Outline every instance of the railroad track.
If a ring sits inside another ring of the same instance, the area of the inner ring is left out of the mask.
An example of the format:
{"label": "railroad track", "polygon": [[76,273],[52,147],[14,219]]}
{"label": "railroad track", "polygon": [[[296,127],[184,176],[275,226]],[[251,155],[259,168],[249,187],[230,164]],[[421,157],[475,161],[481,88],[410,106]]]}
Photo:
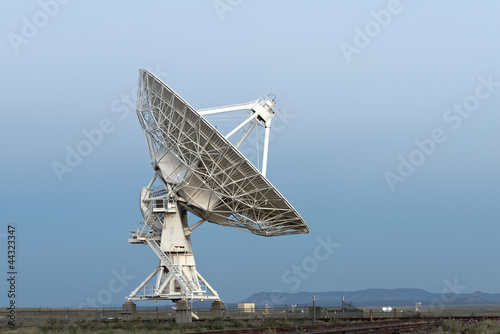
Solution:
{"label": "railroad track", "polygon": [[330,328],[332,329],[325,328],[308,331],[310,333],[338,333],[375,334],[409,333],[430,333],[430,331],[437,329],[442,324],[443,320],[434,320],[432,321],[424,321],[412,323],[379,323],[381,324],[365,323],[357,324],[354,326],[348,326],[351,328]]}
{"label": "railroad track", "polygon": [[[367,334],[373,334],[418,333],[431,333],[440,327],[447,318],[425,318],[413,319],[384,320],[374,321],[348,322],[335,324],[329,323],[323,323],[312,325],[301,325],[290,327],[266,328],[258,328],[235,330],[204,332],[206,334],[253,334],[269,332],[276,333],[303,333],[320,334],[324,333]],[[453,317],[453,319],[472,320],[476,320],[480,321],[488,319],[500,320],[500,317]]]}
{"label": "railroad track", "polygon": [[389,321],[367,322],[332,324],[304,325],[290,327],[268,328],[257,328],[236,330],[204,332],[206,334],[254,334],[272,331],[276,333],[304,333],[354,333],[358,334],[369,333],[373,334],[392,333],[403,333],[426,332],[433,329],[437,329],[442,324],[443,320],[435,319],[430,320],[419,320],[414,322],[402,321]]}

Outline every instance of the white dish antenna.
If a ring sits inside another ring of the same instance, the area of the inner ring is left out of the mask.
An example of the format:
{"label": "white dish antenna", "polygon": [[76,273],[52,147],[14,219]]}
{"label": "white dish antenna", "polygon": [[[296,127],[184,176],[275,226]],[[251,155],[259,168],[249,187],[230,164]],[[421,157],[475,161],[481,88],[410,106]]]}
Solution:
{"label": "white dish antenna", "polygon": [[[196,270],[190,237],[194,229],[206,221],[220,225],[227,226],[263,236],[274,236],[303,233],[308,233],[308,226],[299,214],[266,178],[270,129],[272,119],[277,112],[273,96],[265,96],[249,103],[206,109],[197,111],[159,79],[142,68],[139,72],[139,81],[137,103],[137,114],[147,142],[153,168],[155,172],[150,182],[141,192],[140,205],[144,220],[136,231],[130,233],[129,243],[149,244],[160,260],[159,266],[128,296],[127,300],[160,299],[177,300],[206,299],[219,299],[218,294]],[[238,150],[256,125],[265,126],[264,148],[261,172]],[[250,117],[224,136],[202,116],[248,109]],[[188,211],[201,219],[189,227],[187,219]],[[241,132],[247,126],[234,146],[228,139]]]}

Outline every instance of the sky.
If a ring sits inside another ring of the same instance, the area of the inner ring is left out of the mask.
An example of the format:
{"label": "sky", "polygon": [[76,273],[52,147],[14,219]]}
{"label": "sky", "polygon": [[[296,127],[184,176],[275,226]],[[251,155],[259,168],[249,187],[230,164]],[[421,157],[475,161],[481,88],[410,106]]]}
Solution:
{"label": "sky", "polygon": [[[18,306],[80,307],[117,306],[157,265],[156,255],[146,246],[128,244],[128,230],[135,230],[142,218],[139,207],[139,193],[153,175],[147,146],[134,109],[139,68],[146,68],[164,81],[196,109],[251,101],[264,94],[277,94],[280,112],[273,122],[267,177],[308,222],[310,234],[265,238],[212,224],[204,224],[191,235],[198,270],[226,302],[238,302],[259,291],[296,292],[348,291],[375,288],[419,288],[438,293],[470,293],[476,291],[500,293],[499,237],[500,197],[499,112],[500,100],[500,3],[496,1],[436,1],[425,0],[307,1],[221,0],[195,1],[90,1],[44,0],[36,1],[6,1],[0,14],[1,92],[0,241],[4,275],[8,276],[8,226],[15,226],[16,254],[16,302]],[[2,305],[8,304],[6,279],[2,281]]]}

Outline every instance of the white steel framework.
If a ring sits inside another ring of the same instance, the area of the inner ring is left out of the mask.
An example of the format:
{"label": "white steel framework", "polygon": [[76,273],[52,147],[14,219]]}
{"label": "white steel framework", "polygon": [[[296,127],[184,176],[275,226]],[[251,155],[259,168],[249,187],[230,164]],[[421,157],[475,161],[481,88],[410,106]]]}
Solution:
{"label": "white steel framework", "polygon": [[[146,70],[140,70],[137,103],[137,114],[146,139],[155,173],[149,185],[142,189],[140,203],[144,221],[137,231],[130,233],[130,242],[148,244],[160,259],[159,265],[147,279],[126,298],[130,300],[145,299],[218,299],[218,294],[196,270],[190,238],[192,230],[206,221],[246,231],[263,236],[273,236],[302,233],[308,233],[308,226],[299,214],[266,178],[269,140],[271,121],[276,112],[274,97],[266,96],[252,102],[229,106],[206,109],[196,111],[168,86]],[[238,149],[256,125],[265,127],[265,134],[262,170],[260,171],[244,157]],[[202,116],[238,110],[250,110],[250,116],[224,137]],[[188,227],[187,211],[201,218],[198,223]],[[234,146],[227,140],[248,125],[248,126]]]}

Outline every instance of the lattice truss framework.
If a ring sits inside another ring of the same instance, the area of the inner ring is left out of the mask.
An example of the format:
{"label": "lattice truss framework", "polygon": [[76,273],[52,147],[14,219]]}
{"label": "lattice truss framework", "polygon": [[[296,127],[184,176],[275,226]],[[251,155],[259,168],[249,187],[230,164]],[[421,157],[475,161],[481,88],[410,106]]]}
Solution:
{"label": "lattice truss framework", "polygon": [[[153,165],[156,166],[162,157],[169,152],[182,162],[183,168],[174,173],[193,173],[203,182],[195,188],[210,192],[210,200],[213,204],[210,210],[204,210],[191,203],[190,198],[183,199],[200,217],[217,224],[244,230],[260,236],[272,236],[303,233],[308,233],[308,226],[299,214],[266,178],[229,141],[192,107],[169,87],[152,74],[145,70],[140,70],[137,104],[137,113],[147,141]],[[184,190],[195,187],[186,182],[175,184],[169,183],[167,191],[186,196]]]}

